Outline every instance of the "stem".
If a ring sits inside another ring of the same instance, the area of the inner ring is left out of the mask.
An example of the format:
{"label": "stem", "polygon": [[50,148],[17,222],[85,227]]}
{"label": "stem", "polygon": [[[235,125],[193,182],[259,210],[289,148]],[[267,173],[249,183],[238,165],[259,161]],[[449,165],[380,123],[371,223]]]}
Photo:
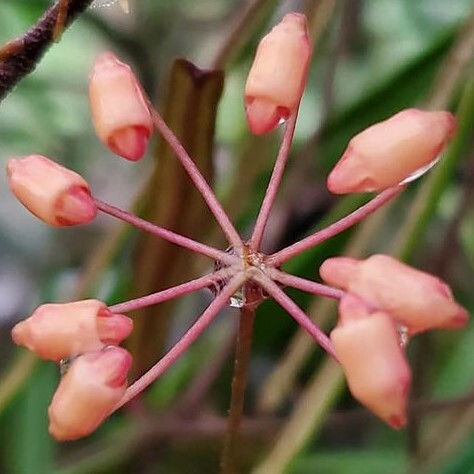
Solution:
{"label": "stem", "polygon": [[400,185],[388,189],[379,194],[366,204],[338,221],[319,231],[279,251],[268,257],[268,264],[272,266],[278,266],[295,256],[318,245],[353,226],[368,217],[404,190],[405,186]]}
{"label": "stem", "polygon": [[239,324],[239,332],[237,338],[233,373],[231,397],[227,426],[221,458],[221,474],[229,474],[235,472],[235,466],[237,442],[239,431],[243,416],[245,393],[247,383],[251,352],[255,315],[255,307],[252,305],[241,308]]}
{"label": "stem", "polygon": [[236,272],[231,268],[225,268],[218,271],[170,288],[141,297],[117,304],[109,307],[109,310],[115,313],[121,313],[134,311],[146,307],[158,304],[162,302],[182,296],[203,288],[205,288],[215,284],[217,280],[226,279],[232,276]]}
{"label": "stem", "polygon": [[253,232],[250,242],[251,248],[256,252],[259,250],[263,236],[276,195],[279,188],[289,155],[297,119],[297,109],[295,114],[288,119],[285,129],[284,135],[271,177],[258,215],[255,223]]}
{"label": "stem", "polygon": [[293,275],[284,272],[271,267],[266,270],[266,274],[273,280],[277,281],[283,284],[300,290],[308,293],[333,299],[340,300],[344,294],[344,291],[326,285],[315,282]]}
{"label": "stem", "polygon": [[58,12],[55,25],[53,31],[53,40],[57,43],[60,39],[65,27],[65,23],[67,16],[67,12],[69,0],[58,0]]}
{"label": "stem", "polygon": [[95,198],[95,202],[99,210],[103,212],[133,225],[137,228],[145,231],[162,238],[170,242],[194,252],[204,255],[213,259],[230,265],[240,260],[236,257],[218,249],[206,245],[156,225],[117,207],[106,203]]}
{"label": "stem", "polygon": [[186,151],[178,139],[157,111],[149,104],[150,111],[152,115],[154,126],[163,137],[174,152],[182,165],[218,222],[229,243],[233,246],[237,253],[241,253],[243,247],[243,243],[241,238],[219,201],[202,174],[192,159]]}
{"label": "stem", "polygon": [[242,285],[246,278],[245,274],[239,273],[233,277],[231,281],[227,284],[195,322],[174,346],[149,370],[129,387],[120,402],[113,408],[112,412],[116,410],[131,400],[144,390],[176,362],[179,357],[189,348],[214,319],[222,308],[227,304],[229,299],[237,290]]}
{"label": "stem", "polygon": [[255,274],[251,277],[258,283],[272,296],[274,300],[284,308],[313,339],[330,355],[337,360],[332,344],[327,335],[316,326],[313,322],[294,302],[290,297],[286,295],[272,279],[260,272]]}
{"label": "stem", "polygon": [[[56,24],[60,6],[60,2],[55,2],[42,16],[23,36],[13,40],[5,45],[0,50],[0,101],[8,94],[19,81],[34,70],[44,54],[51,45],[53,41],[53,30]],[[64,28],[68,27],[71,23],[87,9],[93,0],[69,0],[67,7],[67,14],[63,24]]]}

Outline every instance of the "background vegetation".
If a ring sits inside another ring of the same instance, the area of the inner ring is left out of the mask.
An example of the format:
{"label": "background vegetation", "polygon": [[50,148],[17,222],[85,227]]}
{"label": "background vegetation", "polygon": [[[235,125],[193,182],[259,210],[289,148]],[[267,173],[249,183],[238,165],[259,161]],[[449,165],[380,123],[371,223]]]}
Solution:
{"label": "background vegetation", "polygon": [[[368,255],[376,251],[391,253],[450,282],[459,301],[474,315],[474,153],[474,8],[470,0],[293,0],[130,0],[131,14],[125,15],[117,5],[87,10],[37,67],[0,105],[0,159],[3,165],[10,156],[41,152],[86,175],[96,195],[207,242],[219,243],[222,238],[163,143],[158,140],[138,165],[119,160],[102,147],[92,131],[87,102],[87,76],[96,55],[109,48],[134,66],[146,89],[211,179],[226,207],[246,235],[262,197],[278,144],[278,133],[255,139],[245,128],[242,89],[259,37],[288,10],[306,11],[316,49],[288,170],[264,247],[271,252],[359,206],[366,196],[335,198],[325,190],[325,177],[353,134],[405,107],[444,108],[457,113],[460,133],[434,171],[411,187],[395,204],[357,228],[290,262],[288,269],[314,279],[321,260],[336,254]],[[200,273],[209,263],[128,230],[104,217],[80,229],[50,229],[24,211],[11,195],[4,176],[0,177],[0,472],[11,474],[187,473],[216,472],[229,395],[236,313],[230,307],[187,355],[142,398],[111,418],[96,434],[81,442],[58,445],[47,435],[47,407],[59,376],[57,368],[13,347],[8,334],[13,324],[30,313],[40,302],[94,296],[110,303],[177,283]],[[353,401],[338,370],[274,303],[267,302],[258,311],[240,458],[243,472],[274,473],[474,473],[474,327],[419,337],[409,347],[415,374],[409,428],[395,433]],[[135,374],[150,365],[188,325],[212,296],[208,293],[161,306],[137,317],[137,329],[130,343],[135,355]],[[43,0],[1,0],[0,5],[0,42],[24,33],[51,3]],[[322,326],[330,328],[335,322],[334,305],[291,293]],[[225,69],[224,87],[221,73],[211,72],[204,81],[193,79],[184,63],[173,63],[176,56],[188,58],[201,68]]]}

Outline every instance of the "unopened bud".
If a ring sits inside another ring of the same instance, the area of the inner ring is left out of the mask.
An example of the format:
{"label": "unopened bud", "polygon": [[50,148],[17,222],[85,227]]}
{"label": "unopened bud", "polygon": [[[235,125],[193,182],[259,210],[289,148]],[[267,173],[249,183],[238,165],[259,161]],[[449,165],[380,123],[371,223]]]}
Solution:
{"label": "unopened bud", "polygon": [[110,344],[118,344],[130,334],[134,325],[131,319],[123,315],[111,313],[103,302],[93,299],[61,304],[46,304],[41,306],[27,319],[17,324],[12,331],[12,337],[15,343],[26,347],[37,354],[41,358],[58,362],[63,359],[87,352],[100,350]]}
{"label": "unopened bud", "polygon": [[113,408],[120,400],[124,394],[127,386],[126,379],[131,363],[131,355],[123,348],[112,346],[103,351],[85,354],[74,360],[58,386],[48,410],[50,420],[49,431],[54,438],[60,441],[77,439],[88,435],[95,430],[110,413]]}
{"label": "unopened bud", "polygon": [[267,133],[275,128],[279,122],[285,120],[296,111],[305,86],[308,66],[312,52],[312,46],[308,37],[305,18],[302,14],[290,13],[261,40],[251,69],[249,73],[245,89],[245,100],[247,120],[251,131],[255,134]]}
{"label": "unopened bud", "polygon": [[351,295],[347,295],[342,298],[339,306],[340,320],[338,326],[332,331],[330,336],[333,343],[336,356],[343,368],[346,376],[349,388],[353,396],[383,420],[397,430],[406,424],[406,414],[408,394],[411,382],[411,374],[403,350],[400,346],[396,329],[390,316],[382,312],[369,313],[362,302]]}
{"label": "unopened bud", "polygon": [[352,138],[342,157],[330,174],[327,181],[328,190],[336,194],[379,191],[415,179],[429,169],[436,161],[447,142],[454,134],[456,127],[456,119],[451,113],[443,111],[424,111],[416,109],[408,109],[400,112],[388,119],[373,125]]}
{"label": "unopened bud", "polygon": [[101,140],[112,152],[129,160],[136,161],[144,155],[152,132],[153,126],[150,112],[140,85],[131,68],[127,65],[119,61],[113,53],[107,52],[97,58],[90,76],[89,91],[92,119],[97,135]]}
{"label": "unopened bud", "polygon": [[97,213],[97,208],[87,183],[80,175],[40,155],[31,155],[21,159],[10,159],[7,165],[7,172],[10,188],[19,201],[34,215],[50,225],[59,226],[69,226],[87,223],[94,219]]}

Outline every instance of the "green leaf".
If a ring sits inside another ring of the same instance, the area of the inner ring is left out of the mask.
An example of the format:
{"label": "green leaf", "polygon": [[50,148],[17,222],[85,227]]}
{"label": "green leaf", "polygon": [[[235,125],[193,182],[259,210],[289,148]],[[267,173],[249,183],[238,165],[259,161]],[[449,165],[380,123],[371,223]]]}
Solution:
{"label": "green leaf", "polygon": [[48,363],[41,363],[35,370],[27,385],[11,405],[6,416],[7,420],[3,427],[5,444],[6,463],[9,474],[50,474],[53,470],[55,450],[55,444],[48,432],[48,414],[47,409],[58,381],[58,371],[55,365]]}
{"label": "green leaf", "polygon": [[351,474],[355,473],[372,474],[399,474],[406,471],[406,462],[405,455],[400,451],[375,450],[365,451],[339,451],[333,452],[314,454],[310,456],[303,456],[295,462],[288,474]]}

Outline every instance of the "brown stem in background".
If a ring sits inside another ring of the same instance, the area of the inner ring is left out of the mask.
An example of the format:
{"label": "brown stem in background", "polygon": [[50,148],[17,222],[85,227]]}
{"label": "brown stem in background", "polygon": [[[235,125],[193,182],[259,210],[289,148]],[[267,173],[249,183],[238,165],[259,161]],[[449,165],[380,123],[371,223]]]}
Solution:
{"label": "brown stem in background", "polygon": [[[55,39],[53,33],[55,29],[60,11],[60,2],[56,2],[52,7],[47,10],[34,26],[29,29],[24,35],[10,42],[6,43],[0,51],[0,102],[8,94],[19,81],[34,70],[44,54]],[[66,14],[64,20],[64,28],[66,28],[81,14],[87,9],[93,0],[69,0]]]}
{"label": "brown stem in background", "polygon": [[69,4],[69,0],[59,0],[58,5],[58,10],[57,14],[56,21],[53,31],[53,41],[58,42],[61,38],[63,32],[64,32],[68,9]]}

